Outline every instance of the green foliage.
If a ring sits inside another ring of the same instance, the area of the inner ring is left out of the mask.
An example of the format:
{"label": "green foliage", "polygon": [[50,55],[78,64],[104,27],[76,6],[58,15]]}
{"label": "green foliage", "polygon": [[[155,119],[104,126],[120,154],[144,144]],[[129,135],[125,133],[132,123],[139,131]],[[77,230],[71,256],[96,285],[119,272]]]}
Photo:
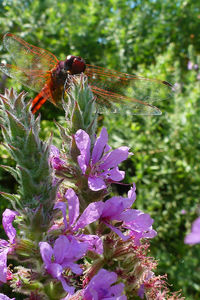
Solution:
{"label": "green foliage", "polygon": [[[52,187],[52,178],[48,162],[49,154],[49,144],[40,140],[39,138],[40,122],[40,117],[35,118],[30,109],[30,104],[25,104],[25,97],[24,93],[17,95],[11,88],[11,91],[6,90],[4,95],[0,95],[0,123],[5,144],[11,156],[16,162],[16,169],[8,166],[1,166],[13,176],[19,185],[18,195],[1,192],[1,195],[12,203],[13,208],[23,215],[27,226],[26,230],[30,235],[32,234],[37,239],[36,229],[40,227],[45,231],[51,220],[52,211],[55,199],[56,186]],[[26,212],[25,214],[24,207],[26,207]]]}
{"label": "green foliage", "polygon": [[[131,160],[123,165],[127,173],[127,182],[135,181],[138,193],[136,204],[139,209],[149,212],[155,220],[154,227],[158,232],[158,237],[153,240],[151,248],[155,256],[159,261],[160,273],[167,273],[174,290],[182,289],[187,299],[200,299],[199,257],[199,246],[190,247],[183,244],[186,233],[190,231],[191,223],[198,215],[200,173],[199,160],[200,149],[199,145],[200,137],[199,125],[200,83],[197,79],[198,70],[187,70],[188,60],[200,65],[200,37],[199,33],[200,19],[199,3],[195,0],[183,0],[131,1],[111,0],[106,2],[95,0],[74,1],[50,0],[5,0],[0,2],[0,23],[1,33],[11,32],[20,36],[28,42],[46,49],[54,53],[61,60],[68,54],[81,55],[87,62],[126,72],[133,73],[135,69],[142,75],[178,83],[179,87],[174,98],[161,102],[153,103],[162,110],[163,115],[159,117],[133,117],[130,110],[123,114],[110,114],[104,118],[104,125],[108,128],[113,147],[124,145],[129,145],[135,154]],[[48,103],[42,109],[42,126],[41,137],[47,137],[54,130],[54,144],[59,145],[58,131],[53,124],[53,119],[58,119],[62,121],[62,112]],[[0,189],[11,194],[16,191],[16,182],[3,171],[0,175]],[[14,167],[14,163],[5,149],[0,146],[2,164]],[[9,60],[9,55],[1,48],[1,58]],[[1,200],[0,207],[2,211],[8,205]],[[6,86],[3,77],[1,87]],[[14,88],[21,90],[20,84]],[[7,79],[6,87],[11,83]],[[182,210],[186,211],[185,215]]]}
{"label": "green foliage", "polygon": [[[109,129],[113,144],[116,147],[122,144],[129,145],[135,154],[124,168],[128,171],[127,182],[135,181],[137,186],[138,194],[136,204],[139,209],[149,212],[155,220],[154,226],[158,231],[158,236],[153,240],[151,249],[156,257],[159,259],[159,270],[161,274],[167,271],[170,281],[173,285],[173,288],[182,288],[185,295],[190,295],[191,290],[195,290],[193,299],[198,299],[200,290],[199,280],[198,263],[200,256],[197,249],[184,245],[184,237],[191,227],[191,222],[195,219],[198,214],[199,197],[200,175],[199,158],[200,154],[199,142],[200,138],[199,123],[200,111],[199,107],[200,83],[196,78],[197,72],[192,70],[185,70],[181,80],[176,69],[174,73],[174,82],[178,82],[179,86],[174,98],[162,103],[155,103],[163,111],[163,115],[159,117],[139,118],[132,116],[129,110],[123,116],[113,115],[112,120],[110,116],[105,118],[104,123]],[[166,53],[157,59],[157,64],[150,66],[149,70],[143,70],[144,75],[154,74],[158,72],[164,64],[166,71],[173,57],[173,44]],[[174,63],[178,66],[178,60]]]}

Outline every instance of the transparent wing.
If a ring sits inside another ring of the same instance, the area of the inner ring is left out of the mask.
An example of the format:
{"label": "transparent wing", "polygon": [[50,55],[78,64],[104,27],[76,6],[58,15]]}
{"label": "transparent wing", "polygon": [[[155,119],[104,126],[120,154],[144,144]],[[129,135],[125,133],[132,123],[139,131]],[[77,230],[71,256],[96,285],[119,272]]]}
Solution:
{"label": "transparent wing", "polygon": [[90,65],[87,66],[85,73],[88,76],[88,80],[95,94],[98,94],[97,102],[101,102],[100,105],[103,108],[104,105],[109,106],[114,108],[116,105],[116,110],[125,108],[125,106],[132,110],[134,114],[159,114],[161,113],[159,109],[152,105],[155,102],[165,100],[173,96],[173,87],[169,82],[153,79],[149,79],[141,76],[133,75],[128,74]]}
{"label": "transparent wing", "polygon": [[41,92],[40,91],[48,80],[49,76],[50,78],[50,73],[36,70],[30,70],[19,68],[17,66],[6,64],[0,64],[0,70],[8,76],[10,77],[18,80],[25,85],[29,87],[37,92]]}
{"label": "transparent wing", "polygon": [[102,113],[107,111],[108,108],[110,110],[108,111],[117,112],[124,110],[124,111],[128,109],[131,110],[132,114],[138,115],[142,114],[143,115],[161,115],[161,111],[156,107],[152,105],[145,102],[143,102],[137,99],[132,98],[108,91],[102,89],[95,86],[90,85],[92,91],[96,97],[96,102],[98,107],[98,111]]}
{"label": "transparent wing", "polygon": [[58,62],[57,58],[50,52],[38,47],[32,45],[26,42],[20,38],[10,33],[8,33],[4,35],[3,40],[4,45],[10,54],[15,63],[18,68],[22,68],[24,70],[29,70],[48,71],[52,69]]}

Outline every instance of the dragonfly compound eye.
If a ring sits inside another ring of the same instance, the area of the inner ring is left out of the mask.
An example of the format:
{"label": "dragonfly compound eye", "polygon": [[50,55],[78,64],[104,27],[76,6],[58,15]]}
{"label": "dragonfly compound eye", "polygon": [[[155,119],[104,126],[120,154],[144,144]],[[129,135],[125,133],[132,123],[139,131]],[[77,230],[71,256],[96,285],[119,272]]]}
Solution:
{"label": "dragonfly compound eye", "polygon": [[72,75],[76,74],[80,74],[80,73],[84,72],[86,67],[85,62],[80,56],[76,56],[69,55],[66,59],[64,65],[65,70],[70,71],[68,72]]}

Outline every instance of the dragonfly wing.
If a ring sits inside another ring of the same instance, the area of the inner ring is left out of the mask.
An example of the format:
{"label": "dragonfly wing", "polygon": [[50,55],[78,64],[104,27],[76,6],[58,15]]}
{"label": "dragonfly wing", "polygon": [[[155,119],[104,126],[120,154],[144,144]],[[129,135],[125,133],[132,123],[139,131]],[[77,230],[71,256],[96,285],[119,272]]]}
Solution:
{"label": "dragonfly wing", "polygon": [[92,91],[96,97],[96,101],[99,113],[100,112],[106,112],[108,108],[110,110],[108,111],[116,112],[124,110],[131,110],[132,114],[137,115],[161,115],[161,111],[156,107],[148,103],[140,101],[138,99],[125,96],[105,90],[102,89],[98,87],[94,86],[90,85]]}
{"label": "dragonfly wing", "polygon": [[4,35],[3,40],[4,45],[10,54],[12,58],[17,66],[17,67],[28,70],[33,70],[48,71],[52,69],[57,63],[58,61],[56,57],[50,52],[38,47],[32,45],[26,42],[20,38],[10,33],[8,33]]}
{"label": "dragonfly wing", "polygon": [[6,64],[0,64],[0,70],[8,76],[12,78],[16,79],[23,83],[25,85],[29,87],[37,92],[41,92],[40,91],[43,87],[47,81],[50,75],[46,72],[35,70],[30,70],[19,68],[17,66]]}
{"label": "dragonfly wing", "polygon": [[[154,79],[149,79],[141,76],[135,75],[130,75],[128,74],[90,65],[87,66],[85,73],[88,77],[88,80],[91,85],[98,87],[102,89],[116,93],[126,97],[133,98],[135,102],[135,100],[143,101],[147,103],[151,104],[155,102],[165,100],[169,98],[173,95],[173,86],[169,83],[165,81]],[[146,115],[146,103],[144,107]]]}

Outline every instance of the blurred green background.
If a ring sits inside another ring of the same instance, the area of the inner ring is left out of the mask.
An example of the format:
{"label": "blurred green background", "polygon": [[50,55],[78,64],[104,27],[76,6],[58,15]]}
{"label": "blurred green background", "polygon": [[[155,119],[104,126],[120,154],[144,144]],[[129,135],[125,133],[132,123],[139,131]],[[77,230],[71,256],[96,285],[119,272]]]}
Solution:
{"label": "blurred green background", "polygon": [[[135,182],[137,187],[137,199],[134,207],[149,213],[155,220],[154,227],[158,232],[158,236],[151,241],[151,253],[159,262],[157,274],[167,273],[172,292],[181,289],[186,299],[200,299],[200,245],[190,246],[184,244],[184,237],[190,230],[192,221],[200,214],[200,163],[200,45],[200,5],[198,0],[145,0],[141,1],[119,0],[72,0],[68,1],[52,0],[10,0],[0,1],[0,31],[2,35],[7,32],[14,33],[30,43],[50,51],[60,59],[64,59],[69,54],[80,55],[89,63],[129,73],[136,73],[147,77],[163,79],[177,85],[177,91],[171,99],[156,104],[164,113],[160,116],[151,116],[145,117],[135,116],[128,110],[122,114],[106,114],[101,121],[101,125],[107,126],[110,136],[110,145],[117,147],[123,145],[130,146],[135,155],[121,166],[126,172],[126,183]],[[58,133],[55,129],[53,120],[63,120],[63,112],[48,103],[41,109],[42,119],[41,138],[49,137],[51,131],[54,131],[54,143],[59,145]],[[15,180],[1,169],[0,174],[0,191],[16,192],[17,188]],[[13,86],[19,93],[23,88],[29,92],[28,97],[35,97],[34,93],[0,73],[0,86],[1,92],[7,87]],[[0,144],[1,164],[15,165],[1,144]],[[1,60],[9,60],[9,55],[0,43]],[[127,187],[118,185],[116,188],[121,195],[127,191]],[[1,197],[0,210],[2,211],[9,205]],[[192,62],[193,68],[188,70],[188,62]],[[5,237],[2,232],[1,237]]]}

